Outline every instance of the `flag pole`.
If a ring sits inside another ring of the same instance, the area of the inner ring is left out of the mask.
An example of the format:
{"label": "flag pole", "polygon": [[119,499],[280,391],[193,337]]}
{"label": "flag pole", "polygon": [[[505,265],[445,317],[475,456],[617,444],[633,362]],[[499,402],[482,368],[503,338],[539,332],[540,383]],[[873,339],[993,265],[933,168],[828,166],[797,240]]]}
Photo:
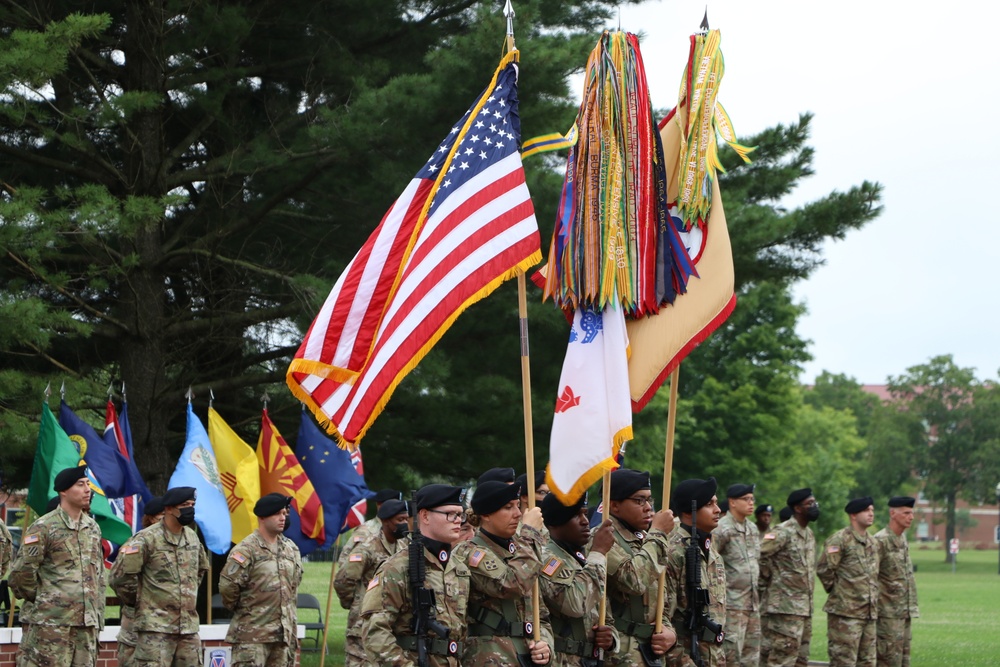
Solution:
{"label": "flag pole", "polygon": [[[604,471],[602,486],[602,522],[609,520],[610,512],[610,478],[611,470]],[[607,573],[605,569],[605,579],[604,577],[605,588],[599,604],[599,615],[598,626],[606,625],[607,591]]]}
{"label": "flag pole", "polygon": [[[674,440],[676,421],[676,410],[678,398],[678,387],[680,363],[671,374],[671,379],[668,410],[662,498],[663,508],[669,507],[671,488],[671,482],[674,446]],[[659,575],[656,603],[657,614],[655,621],[655,631],[658,635],[663,629],[664,594],[665,588],[665,570]]]}
{"label": "flag pole", "polygon": [[[208,561],[208,568],[206,580],[207,586],[207,593],[206,597],[207,601],[207,624],[211,625],[213,621],[212,620],[212,558],[209,554]],[[209,551],[210,555],[213,552]]]}
{"label": "flag pole", "polygon": [[[529,509],[536,506],[532,416],[530,378],[530,359],[528,343],[528,333],[526,287],[525,273],[519,270],[517,274],[519,320],[520,328],[522,392],[525,440],[526,478]],[[537,577],[533,583],[532,598],[533,624],[532,628],[534,641],[540,641],[540,616],[539,587]],[[508,34],[508,44],[512,44],[512,37]]]}
{"label": "flag pole", "polygon": [[[328,593],[326,602],[325,619],[322,636],[322,642],[320,663],[320,667],[324,667],[325,663],[325,659],[327,652],[327,641],[330,623],[330,612],[332,601],[334,586],[334,580],[337,567],[338,558],[333,558],[331,566],[331,571],[328,589]],[[336,556],[336,549],[334,549],[335,554]]]}

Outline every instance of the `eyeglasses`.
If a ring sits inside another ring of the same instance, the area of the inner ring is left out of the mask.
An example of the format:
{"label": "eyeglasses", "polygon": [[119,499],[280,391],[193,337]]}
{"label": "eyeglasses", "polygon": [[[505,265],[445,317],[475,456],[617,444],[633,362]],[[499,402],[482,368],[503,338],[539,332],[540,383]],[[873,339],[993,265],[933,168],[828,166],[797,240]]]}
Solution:
{"label": "eyeglasses", "polygon": [[465,511],[442,511],[434,509],[428,509],[427,511],[445,516],[447,522],[453,522],[460,521],[465,515]]}
{"label": "eyeglasses", "polygon": [[638,506],[648,505],[651,509],[655,509],[655,501],[651,495],[647,497],[629,497],[626,499],[633,502]]}
{"label": "eyeglasses", "polygon": [[536,490],[535,494],[537,499],[538,498],[543,498],[551,492],[547,490]]}

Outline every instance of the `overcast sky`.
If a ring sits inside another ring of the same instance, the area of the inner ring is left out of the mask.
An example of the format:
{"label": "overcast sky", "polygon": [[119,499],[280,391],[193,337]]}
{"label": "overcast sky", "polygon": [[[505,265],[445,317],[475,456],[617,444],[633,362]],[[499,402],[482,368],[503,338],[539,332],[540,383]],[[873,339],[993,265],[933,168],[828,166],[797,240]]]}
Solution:
{"label": "overcast sky", "polygon": [[[845,0],[834,2],[714,0],[708,4],[710,26],[721,30],[726,69],[719,97],[742,136],[776,124],[794,122],[801,112],[813,112],[811,145],[816,149],[813,178],[806,180],[787,203],[792,206],[870,180],[884,185],[883,214],[868,226],[824,247],[825,265],[794,290],[809,312],[800,322],[799,333],[810,341],[814,361],[807,365],[802,380],[810,383],[821,370],[845,374],[875,385],[939,354],[953,354],[959,366],[976,368],[979,378],[996,378],[1000,362],[1000,303],[995,285],[1000,281],[1000,227],[995,207],[1000,199],[997,162],[1000,157],[1000,130],[996,129],[1000,96],[1000,4],[984,2],[921,3]],[[621,29],[639,33],[655,108],[674,106],[691,34],[701,21],[705,3],[667,1],[621,9]]]}

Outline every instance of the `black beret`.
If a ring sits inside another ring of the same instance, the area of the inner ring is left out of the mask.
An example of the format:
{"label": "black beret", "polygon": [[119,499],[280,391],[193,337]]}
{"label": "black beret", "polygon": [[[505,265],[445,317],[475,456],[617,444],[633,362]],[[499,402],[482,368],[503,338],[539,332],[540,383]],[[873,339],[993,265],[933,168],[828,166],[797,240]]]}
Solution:
{"label": "black beret", "polygon": [[[521,496],[528,496],[527,473],[523,473],[516,478],[514,482],[517,485],[521,486]],[[545,470],[535,472],[535,483],[534,487],[536,490],[545,483]]]}
{"label": "black beret", "polygon": [[517,500],[520,496],[518,484],[508,484],[497,481],[488,481],[477,486],[471,502],[473,511],[479,515],[488,515],[498,510],[512,500]]}
{"label": "black beret", "polygon": [[802,488],[794,491],[790,493],[787,499],[787,506],[793,507],[813,495],[811,488]]}
{"label": "black beret", "polygon": [[905,507],[914,508],[916,500],[912,497],[898,496],[894,496],[888,502],[888,507],[893,508]]}
{"label": "black beret", "polygon": [[754,512],[755,516],[759,516],[763,512],[773,513],[773,506],[768,504],[763,504],[765,505],[760,505],[756,507]]}
{"label": "black beret", "polygon": [[786,521],[790,519],[793,513],[793,509],[789,506],[785,505],[779,512],[779,521],[782,522]]}
{"label": "black beret", "polygon": [[381,504],[389,500],[402,500],[402,493],[394,489],[386,488],[378,491],[374,496],[374,500],[377,504]]}
{"label": "black beret", "polygon": [[647,471],[639,471],[631,469],[620,468],[610,473],[610,500],[620,501],[629,497],[637,491],[651,488],[650,483],[650,473]]}
{"label": "black beret", "polygon": [[869,506],[873,506],[873,499],[870,497],[860,497],[862,498],[851,499],[845,506],[844,511],[849,514],[855,514],[866,510]]}
{"label": "black beret", "polygon": [[727,498],[739,498],[745,495],[753,493],[755,488],[755,484],[734,484],[727,488]]}
{"label": "black beret", "polygon": [[57,492],[62,492],[67,490],[75,484],[79,480],[86,477],[87,465],[82,465],[78,467],[67,468],[59,472],[54,479],[54,490]]}
{"label": "black beret", "polygon": [[440,506],[449,505],[462,505],[465,497],[465,489],[449,485],[441,484],[429,484],[419,489],[414,495],[414,501],[417,510],[426,509],[432,509]]}
{"label": "black beret", "polygon": [[727,500],[723,500],[718,503],[720,509],[722,513],[727,513],[729,510],[729,501]]}
{"label": "black beret", "polygon": [[155,516],[164,512],[164,507],[161,496],[157,496],[152,498],[144,504],[144,508],[143,511],[145,516]]}
{"label": "black beret", "polygon": [[196,500],[196,489],[193,487],[175,487],[167,491],[161,498],[164,507],[170,507],[179,505],[190,500]]}
{"label": "black beret", "polygon": [[384,502],[378,510],[377,514],[377,518],[382,519],[388,519],[398,515],[407,513],[407,506],[404,501],[397,499],[391,499]]}
{"label": "black beret", "polygon": [[714,477],[710,477],[708,480],[692,479],[682,481],[676,488],[672,496],[671,509],[678,517],[682,512],[691,513],[691,502],[696,502],[697,510],[710,503],[717,490],[717,483]]}
{"label": "black beret", "polygon": [[577,502],[569,506],[564,505],[556,496],[554,493],[550,493],[542,500],[540,505],[544,523],[548,526],[561,526],[571,521],[578,516],[580,509],[587,504],[587,494],[585,493],[579,498]]}
{"label": "black beret", "polygon": [[46,513],[50,512],[54,510],[59,506],[60,502],[60,497],[57,495],[47,501],[46,509]]}
{"label": "black beret", "polygon": [[515,472],[513,468],[491,468],[480,475],[477,481],[477,486],[489,481],[498,481],[509,484],[515,482]]}
{"label": "black beret", "polygon": [[255,515],[262,518],[272,516],[285,509],[292,503],[292,496],[287,496],[277,493],[269,493],[259,499],[256,503],[253,510]]}

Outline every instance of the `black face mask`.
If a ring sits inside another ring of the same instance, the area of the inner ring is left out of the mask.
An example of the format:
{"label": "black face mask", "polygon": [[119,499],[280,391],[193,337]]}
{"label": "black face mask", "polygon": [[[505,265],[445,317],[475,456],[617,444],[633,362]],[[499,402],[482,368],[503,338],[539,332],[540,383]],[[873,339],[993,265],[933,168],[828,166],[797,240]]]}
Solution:
{"label": "black face mask", "polygon": [[190,525],[195,519],[195,507],[185,507],[179,509],[179,516],[177,517],[178,523],[184,526]]}
{"label": "black face mask", "polygon": [[409,533],[407,523],[402,523],[396,525],[393,530],[392,534],[397,540],[405,537]]}
{"label": "black face mask", "polygon": [[806,512],[806,517],[809,522],[814,522],[819,519],[820,513],[820,509],[817,503],[809,507]]}

